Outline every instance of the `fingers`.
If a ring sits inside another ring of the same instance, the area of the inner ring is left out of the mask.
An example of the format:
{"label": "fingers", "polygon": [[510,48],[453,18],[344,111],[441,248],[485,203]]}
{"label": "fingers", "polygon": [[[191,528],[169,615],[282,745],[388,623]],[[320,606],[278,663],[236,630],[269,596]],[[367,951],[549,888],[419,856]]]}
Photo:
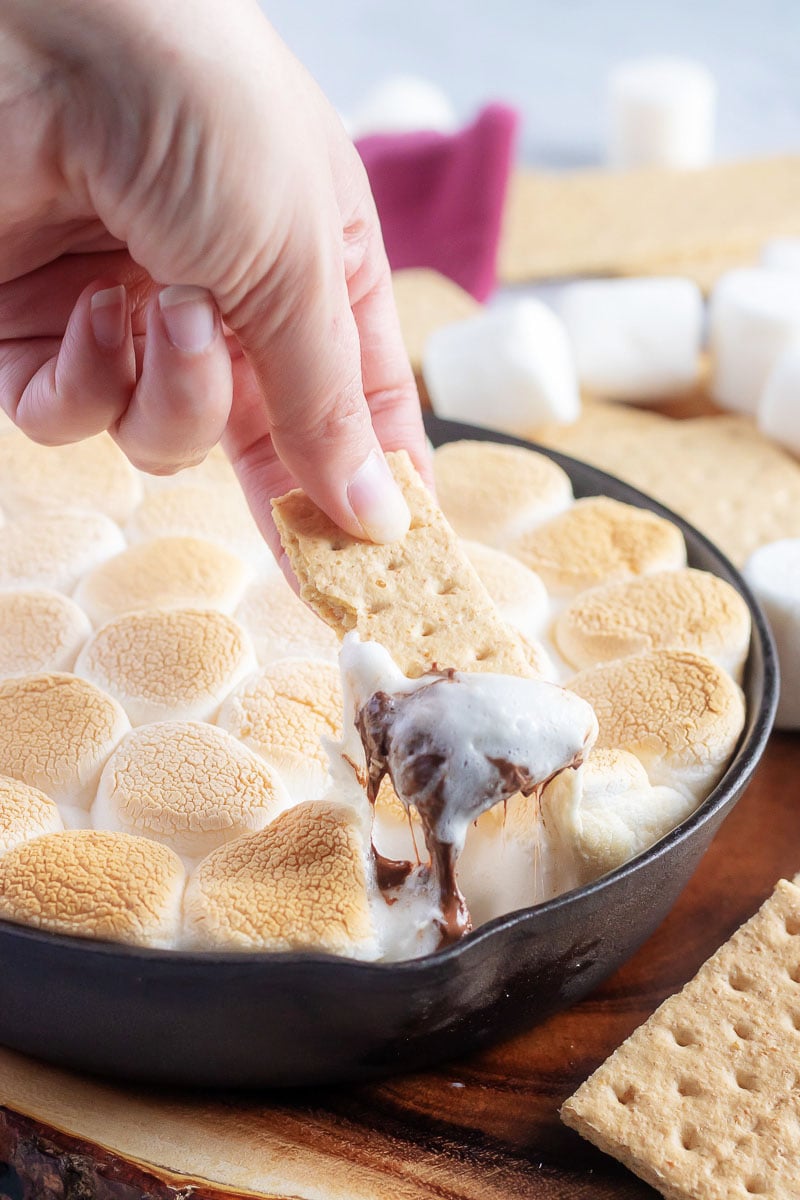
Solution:
{"label": "fingers", "polygon": [[361,216],[345,229],[345,265],[349,297],[359,336],[363,385],[377,437],[385,450],[406,449],[423,478],[433,489],[433,469],[424,429],[418,393],[402,336],[393,293],[390,270],[373,201],[367,190],[364,194]]}
{"label": "fingers", "polygon": [[125,410],[135,383],[135,359],[129,309],[125,289],[116,283],[106,288],[101,284],[94,284],[82,292],[69,319],[57,352],[34,366],[37,352],[49,343],[50,338],[17,342],[15,349],[2,348],[5,360],[3,401],[5,409],[21,430],[37,441],[51,445],[74,442],[101,432],[112,426]]}
{"label": "fingers", "polygon": [[325,227],[316,211],[294,213],[291,235],[273,268],[226,319],[245,349],[264,397],[263,406],[252,409],[249,422],[235,421],[227,443],[243,482],[264,468],[264,446],[277,453],[290,474],[337,524],[355,536],[390,542],[404,535],[411,517],[383,456],[364,393],[358,334],[346,287],[338,216]]}
{"label": "fingers", "polygon": [[67,254],[19,278],[0,284],[0,337],[7,339],[62,336],[81,293],[92,284],[99,289],[98,280],[105,279],[125,286],[135,334],[144,331],[144,313],[153,285],[147,273],[131,259],[126,251],[98,253]]}
{"label": "fingers", "polygon": [[154,474],[167,474],[201,461],[221,437],[229,417],[232,395],[231,363],[216,305],[205,289],[173,285],[162,290],[149,304],[140,378],[126,407],[111,433],[136,467]]}
{"label": "fingers", "polygon": [[43,444],[65,444],[109,430],[136,467],[164,475],[201,461],[222,435],[229,415],[232,392],[231,363],[216,306],[204,288],[167,287],[150,301],[146,317],[146,337],[134,337],[127,291],[121,284],[96,282],[82,291],[61,337],[14,338],[0,342],[0,395],[4,409],[22,431]]}
{"label": "fingers", "polygon": [[[232,348],[231,358],[234,388],[232,409],[223,441],[223,446],[231,459],[251,510],[261,532],[279,563],[284,556],[276,527],[272,518],[271,501],[297,486],[297,482],[279,458],[266,427],[263,395],[253,369],[240,351]],[[236,451],[243,445],[247,445],[247,452],[243,454]],[[255,440],[252,435],[255,428],[262,432]]]}

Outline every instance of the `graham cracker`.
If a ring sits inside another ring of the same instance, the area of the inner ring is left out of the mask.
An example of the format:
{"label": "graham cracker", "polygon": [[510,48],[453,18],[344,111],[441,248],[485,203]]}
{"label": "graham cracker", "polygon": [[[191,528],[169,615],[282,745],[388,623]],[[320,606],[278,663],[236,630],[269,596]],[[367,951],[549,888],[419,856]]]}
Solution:
{"label": "graham cracker", "polygon": [[781,538],[800,537],[800,462],[759,431],[752,419],[737,415],[698,417],[679,421],[618,405],[596,403],[586,406],[579,420],[571,426],[548,426],[534,431],[533,436],[542,443],[580,458],[616,475],[653,496],[692,523],[721,548],[735,564],[741,566],[758,546]]}
{"label": "graham cracker", "polygon": [[394,296],[406,350],[415,374],[421,374],[424,349],[430,334],[442,326],[469,318],[481,310],[482,306],[456,283],[432,269],[416,268],[396,271],[392,274]]}
{"label": "graham cracker", "polygon": [[562,1120],[625,1165],[670,1200],[726,1200],[753,1195],[769,1196],[773,1200],[796,1200],[800,1193],[800,1091],[797,1084],[800,1059],[800,887],[783,879],[758,913],[710,958],[681,992],[669,998],[562,1106]]}
{"label": "graham cracker", "polygon": [[403,540],[386,546],[358,540],[343,532],[299,489],[273,501],[273,515],[285,550],[299,582],[301,596],[341,636],[356,629],[361,639],[381,642],[406,674],[414,678],[434,667],[529,676],[533,673],[518,634],[503,622],[455,534],[403,450],[386,456],[411,512],[411,527]]}
{"label": "graham cracker", "polygon": [[511,180],[499,256],[499,274],[503,284],[583,274],[648,274],[664,272],[665,264],[699,262],[717,272],[756,257],[767,238],[800,235],[800,155],[714,164],[706,168],[681,171],[649,168],[626,171],[592,170],[564,173],[520,171]]}

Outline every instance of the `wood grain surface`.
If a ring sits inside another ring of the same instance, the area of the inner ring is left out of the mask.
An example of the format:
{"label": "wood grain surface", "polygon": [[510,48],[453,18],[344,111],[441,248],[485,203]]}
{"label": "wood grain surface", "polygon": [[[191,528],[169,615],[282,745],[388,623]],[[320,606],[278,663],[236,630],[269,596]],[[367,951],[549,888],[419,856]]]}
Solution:
{"label": "wood grain surface", "polygon": [[[800,766],[800,736],[775,735],[749,789],[732,813],[672,914],[636,956],[590,998],[536,1029],[470,1059],[422,1074],[380,1084],[289,1096],[177,1098],[211,1127],[236,1129],[238,1154],[251,1139],[254,1154],[276,1153],[273,1175],[282,1186],[260,1194],[290,1200],[345,1197],[349,1200],[558,1200],[644,1200],[656,1193],[561,1125],[557,1107],[571,1092],[669,993],[679,988],[718,945],[759,906],[780,876],[791,877],[800,867],[800,811],[795,776]],[[4,1110],[0,1112],[0,1169],[0,1196],[16,1200],[173,1200],[177,1197],[237,1196],[239,1192],[187,1186],[160,1167],[153,1173]]]}

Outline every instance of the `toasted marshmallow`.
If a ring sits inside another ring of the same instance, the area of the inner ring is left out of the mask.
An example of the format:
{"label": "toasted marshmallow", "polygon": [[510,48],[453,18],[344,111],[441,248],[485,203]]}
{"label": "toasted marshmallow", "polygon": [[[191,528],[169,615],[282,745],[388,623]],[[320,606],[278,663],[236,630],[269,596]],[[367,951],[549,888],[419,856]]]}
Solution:
{"label": "toasted marshmallow", "polygon": [[569,508],[573,500],[570,481],[565,472],[547,457],[523,448],[487,442],[460,441],[445,444],[436,450],[434,457],[435,482],[440,505],[449,522],[461,537],[496,547],[502,547],[528,530]]}
{"label": "toasted marshmallow", "polygon": [[568,595],[587,588],[636,576],[677,569],[685,565],[686,553],[683,537],[674,524],[652,513],[603,496],[578,500],[571,509],[523,535],[509,546],[509,551],[539,575],[551,595]]}
{"label": "toasted marshmallow", "polygon": [[155,476],[140,470],[139,474],[145,493],[157,492],[185,486],[193,487],[214,488],[236,483],[236,475],[230,461],[220,445],[215,445],[203,461],[193,466],[184,468],[170,475]]}
{"label": "toasted marshmallow", "polygon": [[325,802],[305,802],[283,813],[269,827],[214,851],[193,871],[185,898],[185,933],[190,945],[214,949],[290,951],[316,950],[363,959],[377,958],[378,946],[369,906],[367,859],[359,820],[348,806]]}
{"label": "toasted marshmallow", "polygon": [[0,439],[0,502],[11,517],[22,520],[40,512],[59,513],[66,509],[89,509],[103,514],[120,524],[126,521],[142,498],[142,485],[137,473],[110,437],[105,434],[79,443],[53,447],[41,446],[25,438],[9,437]]}
{"label": "toasted marshmallow", "polygon": [[608,83],[609,132],[609,158],[611,165],[622,168],[645,167],[691,168],[705,165],[712,160],[717,89],[713,74],[702,64],[686,59],[658,56],[632,60],[618,65],[610,75]]}
{"label": "toasted marshmallow", "polygon": [[597,716],[600,729],[597,747],[631,751],[643,764],[652,784],[675,788],[698,801],[704,798],[720,779],[744,726],[745,709],[741,690],[724,670],[705,657],[684,651],[658,650],[587,669],[574,677],[567,685],[591,704]]}
{"label": "toasted marshmallow", "polygon": [[160,720],[212,720],[224,699],[238,683],[258,667],[248,634],[233,618],[214,610],[188,609],[152,610],[121,615],[101,627],[84,647],[75,666],[76,673],[88,679],[117,699],[122,705],[134,727]]}
{"label": "toasted marshmallow", "polygon": [[43,673],[6,680],[0,683],[0,773],[39,788],[58,803],[85,810],[93,801],[100,773],[106,761],[130,726],[124,711],[116,701],[89,682],[69,674]]}
{"label": "toasted marshmallow", "polygon": [[539,676],[551,682],[562,682],[563,673],[556,664],[548,648],[540,640],[528,638],[526,634],[520,632],[520,640],[524,654],[534,674]]}
{"label": "toasted marshmallow", "polygon": [[193,537],[217,544],[239,556],[251,569],[264,573],[277,572],[277,563],[258,529],[238,484],[234,482],[226,486],[211,487],[198,485],[186,485],[147,494],[126,525],[125,532],[131,544],[164,537]]}
{"label": "toasted marshmallow", "polygon": [[47,834],[61,831],[64,827],[57,805],[41,791],[17,780],[0,776],[0,855],[29,840]]}
{"label": "toasted marshmallow", "polygon": [[298,598],[281,573],[266,580],[258,579],[249,585],[235,613],[237,619],[250,634],[259,664],[265,666],[285,657],[316,657],[335,662],[338,652],[339,642],[335,632]]}
{"label": "toasted marshmallow", "polygon": [[91,626],[85,614],[75,603],[59,593],[42,589],[31,589],[18,591],[0,592],[0,678],[51,671],[68,671],[72,669],[79,651],[91,633]]}
{"label": "toasted marshmallow", "polygon": [[685,278],[665,278],[586,280],[567,285],[561,294],[559,310],[571,341],[580,385],[596,396],[623,399],[649,400],[673,396],[689,389],[698,379],[704,320],[703,296],[695,283]]}
{"label": "toasted marshmallow", "polygon": [[400,133],[426,130],[447,133],[455,131],[459,122],[453,105],[443,90],[429,81],[412,75],[395,75],[381,81],[367,93],[347,121],[348,134],[354,139],[378,133]]}
{"label": "toasted marshmallow", "polygon": [[151,840],[106,831],[74,830],[40,836],[0,856],[0,918],[57,933],[158,948],[175,947],[181,923],[181,906],[186,877],[183,865],[175,853]]}
{"label": "toasted marshmallow", "polygon": [[530,639],[535,639],[546,623],[549,609],[547,593],[540,578],[511,555],[476,542],[464,540],[463,547],[502,617]]}
{"label": "toasted marshmallow", "polygon": [[598,663],[658,649],[683,649],[706,655],[740,682],[749,646],[751,624],[749,610],[744,600],[730,584],[707,572],[686,568],[596,588],[577,596],[558,618],[555,625],[555,640],[558,651],[571,666],[580,670]]}
{"label": "toasted marshmallow", "polygon": [[444,325],[432,332],[425,345],[422,370],[432,407],[438,415],[523,436],[548,420],[567,423],[577,420],[580,410],[578,384],[568,338],[559,317],[543,302],[526,298],[488,310],[462,321]]}
{"label": "toasted marshmallow", "polygon": [[342,696],[338,670],[333,664],[318,660],[298,658],[281,660],[246,680],[223,703],[216,722],[258,753],[277,770],[294,801],[318,799],[324,791],[328,780],[328,758],[322,743],[322,737],[337,739],[341,736]]}
{"label": "toasted marshmallow", "polygon": [[621,749],[595,749],[580,771],[562,773],[548,785],[542,798],[544,821],[554,832],[561,854],[573,854],[578,884],[587,883],[620,866],[658,841],[690,815],[698,805],[695,797],[666,786],[652,786],[643,765],[633,754]]}
{"label": "toasted marshmallow", "polygon": [[38,515],[9,524],[0,529],[0,588],[45,587],[70,594],[82,576],[125,549],[125,540],[119,528],[107,517],[99,513],[71,510],[62,512]]}
{"label": "toasted marshmallow", "polygon": [[131,547],[102,565],[84,577],[75,592],[75,599],[84,609],[96,627],[120,615],[147,608],[213,608],[229,614],[238,604],[248,579],[247,569],[239,558],[215,544],[190,537],[172,537],[158,539]]}
{"label": "toasted marshmallow", "polygon": [[759,428],[767,435],[784,446],[796,456],[800,456],[800,406],[797,401],[800,394],[800,340],[778,356],[767,378],[758,405],[757,415]]}
{"label": "toasted marshmallow", "polygon": [[125,737],[104,766],[91,816],[94,827],[148,837],[167,845],[185,859],[196,860],[236,838],[261,829],[291,802],[275,772],[262,760],[225,731],[201,722],[167,721],[137,729]]}
{"label": "toasted marshmallow", "polygon": [[709,313],[709,342],[712,359],[712,391],[715,399],[724,407],[755,415],[767,379],[783,351],[800,341],[800,274],[753,268],[732,271],[722,276],[712,294]]}
{"label": "toasted marshmallow", "polygon": [[800,728],[800,538],[779,540],[762,546],[751,555],[744,566],[743,573],[763,608],[774,636],[780,664],[780,693],[776,722],[777,728],[790,729]]}

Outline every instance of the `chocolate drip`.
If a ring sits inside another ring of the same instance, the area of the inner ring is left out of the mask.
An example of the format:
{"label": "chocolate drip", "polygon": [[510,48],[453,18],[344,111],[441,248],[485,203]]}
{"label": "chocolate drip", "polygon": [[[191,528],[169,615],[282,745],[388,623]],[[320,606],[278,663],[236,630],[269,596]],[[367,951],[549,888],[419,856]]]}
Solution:
{"label": "chocolate drip", "polygon": [[[454,680],[455,671],[435,672],[430,682],[411,692],[392,694],[382,691],[375,692],[356,714],[355,724],[363,745],[366,759],[365,786],[370,803],[374,806],[383,779],[388,774],[398,796],[408,811],[413,806],[419,815],[430,860],[430,872],[437,889],[441,914],[441,947],[456,941],[472,928],[471,918],[457,879],[457,845],[440,837],[440,831],[447,820],[448,793],[452,793],[454,764],[452,748],[447,749],[436,729],[405,722],[405,740],[402,746],[393,745],[395,726],[401,713],[405,716],[408,706],[415,706],[424,692]],[[523,766],[504,757],[487,757],[495,773],[484,795],[472,796],[467,811],[479,811],[502,799],[504,803],[517,792],[538,799],[550,779],[538,780]],[[414,869],[410,862],[387,859],[376,851],[373,841],[372,845],[378,885],[388,903],[394,902],[391,892],[404,884]],[[574,767],[580,764],[584,755],[579,752],[567,766]]]}
{"label": "chocolate drip", "polygon": [[[381,854],[377,850],[372,841],[372,850],[376,871],[376,878],[379,889],[384,893],[401,886],[405,883],[414,868],[412,862],[405,860],[397,860],[391,859]],[[388,898],[387,902],[393,902],[393,898]]]}
{"label": "chocolate drip", "polygon": [[[388,747],[387,740],[394,710],[394,699],[385,692],[378,692],[357,712],[355,724],[365,750],[367,770],[365,779],[362,771],[357,771],[359,780],[365,788],[369,802],[374,807],[383,778],[388,772]],[[388,903],[394,903],[394,897],[388,897],[384,894],[403,885],[413,870],[413,864],[406,860],[394,860],[380,854],[371,838],[371,848],[376,870],[376,879],[378,886]]]}
{"label": "chocolate drip", "polygon": [[[367,765],[367,796],[373,808],[383,779],[388,773],[395,790],[407,809],[413,803],[419,815],[435,881],[438,889],[442,916],[440,946],[447,945],[457,940],[473,927],[463,894],[457,884],[455,846],[441,840],[435,832],[444,808],[443,786],[447,764],[445,756],[435,751],[429,735],[421,733],[409,743],[402,779],[395,779],[389,763],[393,723],[399,707],[408,697],[390,695],[383,691],[375,693],[357,713],[355,723],[364,748]],[[385,893],[404,884],[414,868],[410,862],[387,859],[376,850],[372,842],[378,887]],[[440,681],[452,679],[454,671],[438,672],[430,687]],[[390,904],[394,898],[385,896]]]}

